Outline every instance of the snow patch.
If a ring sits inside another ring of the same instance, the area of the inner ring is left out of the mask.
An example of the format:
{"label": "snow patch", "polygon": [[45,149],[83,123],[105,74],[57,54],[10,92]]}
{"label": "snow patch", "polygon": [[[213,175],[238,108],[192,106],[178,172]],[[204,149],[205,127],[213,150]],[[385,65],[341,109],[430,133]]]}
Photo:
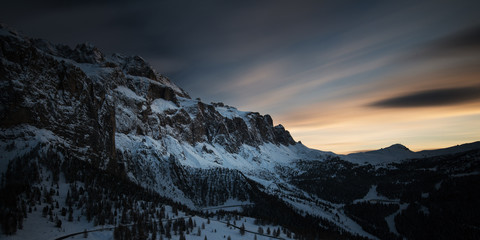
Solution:
{"label": "snow patch", "polygon": [[249,122],[247,116],[250,112],[239,111],[239,110],[233,107],[227,106],[223,107],[216,107],[216,110],[223,116],[230,119],[238,118],[242,118],[247,124]]}
{"label": "snow patch", "polygon": [[178,108],[173,102],[165,100],[165,99],[160,98],[154,100],[151,105],[152,112],[161,114],[162,113],[167,110],[172,109],[178,109]]}
{"label": "snow patch", "polygon": [[45,145],[54,142],[61,142],[64,144],[68,144],[59,137],[52,132],[48,130],[44,129],[40,129],[30,125],[20,125],[15,127],[0,130],[0,152],[3,152],[0,156],[0,173],[6,172],[8,164],[11,160],[16,158],[21,157],[29,153],[38,146],[45,144]]}
{"label": "snow patch", "polygon": [[114,91],[120,93],[128,98],[136,100],[140,102],[142,102],[146,101],[146,99],[140,96],[139,96],[134,92],[130,89],[126,87],[122,86],[118,86]]}
{"label": "snow patch", "polygon": [[400,201],[397,199],[393,200],[386,197],[382,195],[379,195],[376,189],[377,189],[377,185],[372,185],[371,187],[365,196],[361,199],[357,199],[353,201],[354,205],[356,203],[369,201],[388,202],[392,202],[392,203]]}

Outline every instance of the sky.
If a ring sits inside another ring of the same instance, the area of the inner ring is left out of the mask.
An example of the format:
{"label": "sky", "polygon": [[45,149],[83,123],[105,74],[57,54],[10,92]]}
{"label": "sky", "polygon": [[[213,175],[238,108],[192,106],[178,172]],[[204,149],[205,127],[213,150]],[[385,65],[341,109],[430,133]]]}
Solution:
{"label": "sky", "polygon": [[268,1],[141,1],[110,0],[64,1],[57,0],[35,1],[21,0],[9,1],[1,0],[0,21],[26,35],[72,46],[86,42],[93,44],[107,54],[116,53],[142,56],[159,72],[165,75],[195,98],[199,97],[206,102],[223,102],[244,111],[253,111],[272,115],[275,124],[281,124],[287,128],[295,139],[312,148],[339,153],[345,153],[382,148],[397,143],[404,144],[412,150],[434,149],[480,140],[480,1],[368,1],[286,1],[282,0]]}

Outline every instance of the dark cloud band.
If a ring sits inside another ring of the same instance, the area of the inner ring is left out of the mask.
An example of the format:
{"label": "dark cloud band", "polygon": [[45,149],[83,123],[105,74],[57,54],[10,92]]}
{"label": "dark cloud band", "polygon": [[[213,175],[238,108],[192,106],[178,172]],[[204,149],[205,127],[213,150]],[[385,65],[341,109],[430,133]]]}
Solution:
{"label": "dark cloud band", "polygon": [[445,50],[480,50],[480,25],[476,26],[458,33],[440,41],[436,46],[438,51]]}
{"label": "dark cloud band", "polygon": [[480,87],[465,87],[463,88],[456,88],[442,89],[430,90],[408,94],[407,95],[390,98],[375,102],[369,105],[374,107],[389,108],[397,108],[420,107],[440,106],[451,105],[480,100]]}

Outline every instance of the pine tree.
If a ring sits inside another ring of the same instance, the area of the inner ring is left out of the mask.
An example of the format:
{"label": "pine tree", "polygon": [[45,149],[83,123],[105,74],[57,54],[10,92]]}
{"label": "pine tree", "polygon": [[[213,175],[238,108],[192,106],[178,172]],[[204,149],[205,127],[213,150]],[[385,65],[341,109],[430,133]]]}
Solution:
{"label": "pine tree", "polygon": [[17,220],[15,216],[12,212],[8,212],[4,218],[2,224],[3,230],[6,235],[10,235],[14,234],[17,230]]}
{"label": "pine tree", "polygon": [[58,220],[58,215],[56,218],[56,226],[57,228],[61,228],[62,224],[62,222],[59,218]]}
{"label": "pine tree", "polygon": [[114,240],[118,240],[121,239],[121,235],[120,231],[118,227],[115,227],[113,232],[114,238]]}
{"label": "pine tree", "polygon": [[161,220],[160,222],[159,220],[159,227],[158,227],[160,231],[160,234],[165,234],[165,230],[163,225]]}
{"label": "pine tree", "polygon": [[242,226],[240,228],[240,234],[243,236],[245,233],[245,227],[243,223],[242,222]]}
{"label": "pine tree", "polygon": [[42,211],[42,216],[45,217],[47,216],[48,212],[48,206],[45,206]]}
{"label": "pine tree", "polygon": [[194,226],[191,216],[188,221],[188,229],[189,227],[191,231],[192,230]]}
{"label": "pine tree", "polygon": [[156,240],[157,236],[157,232],[155,231],[153,231],[152,234],[151,239]]}
{"label": "pine tree", "polygon": [[178,215],[178,210],[176,206],[175,205],[171,208],[173,208],[172,211],[177,217]]}
{"label": "pine tree", "polygon": [[172,237],[170,232],[171,230],[171,225],[169,221],[165,227],[165,235],[167,238],[171,238]]}
{"label": "pine tree", "polygon": [[127,224],[128,222],[127,214],[126,212],[126,208],[123,208],[121,219],[121,223],[123,224]]}
{"label": "pine tree", "polygon": [[73,221],[73,217],[72,212],[69,212],[68,219],[69,222],[72,222]]}
{"label": "pine tree", "polygon": [[182,233],[184,232],[181,232],[179,240],[186,240],[186,238],[184,234]]}
{"label": "pine tree", "polygon": [[[19,230],[23,229],[23,216],[22,214],[18,214],[17,225],[18,229],[21,229]],[[26,213],[25,216],[26,218]]]}
{"label": "pine tree", "polygon": [[67,204],[65,205],[70,205],[71,203],[71,201],[70,190],[68,190],[65,202]]}

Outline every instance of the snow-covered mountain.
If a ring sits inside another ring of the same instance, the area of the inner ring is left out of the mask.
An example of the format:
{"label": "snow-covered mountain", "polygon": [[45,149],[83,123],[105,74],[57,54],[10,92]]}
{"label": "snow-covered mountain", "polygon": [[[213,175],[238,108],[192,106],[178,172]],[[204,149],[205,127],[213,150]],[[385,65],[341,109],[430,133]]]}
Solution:
{"label": "snow-covered mountain", "polygon": [[342,155],[341,158],[350,162],[358,164],[363,164],[384,165],[392,163],[399,163],[406,160],[411,159],[419,159],[438,156],[445,155],[450,155],[473,150],[480,149],[480,142],[476,142],[472,143],[469,143],[442,149],[432,150],[425,150],[417,152],[412,151],[406,147],[400,144],[395,144],[389,147],[377,150],[364,152],[353,153],[346,155]]}
{"label": "snow-covered mountain", "polygon": [[5,172],[8,162],[32,152],[56,154],[60,162],[67,158],[74,158],[89,162],[99,168],[126,175],[134,182],[162,194],[176,196],[177,200],[192,206],[197,201],[186,197],[172,179],[169,167],[173,160],[183,167],[194,169],[206,169],[225,168],[239,171],[267,187],[271,185],[280,184],[275,172],[276,167],[290,165],[292,161],[301,159],[322,160],[333,154],[309,149],[294,141],[288,132],[280,125],[274,126],[271,117],[254,112],[243,112],[221,103],[208,104],[191,98],[167,78],[157,73],[140,57],[127,57],[119,55],[105,56],[96,48],[87,44],[78,45],[74,50],[62,45],[54,45],[44,41],[26,38],[2,28],[2,91],[2,141],[0,146],[3,151],[1,172]]}
{"label": "snow-covered mountain", "polygon": [[[396,145],[380,150],[343,156],[328,152],[311,149],[294,140],[282,125],[274,125],[271,116],[253,112],[245,112],[221,103],[205,103],[191,96],[166,77],[158,73],[139,56],[130,57],[117,54],[106,56],[92,45],[82,44],[72,48],[26,37],[2,26],[0,30],[0,153],[1,192],[13,197],[0,203],[1,219],[9,234],[15,220],[15,228],[26,216],[27,201],[30,206],[49,209],[54,202],[63,202],[78,218],[105,223],[120,227],[117,221],[139,225],[147,204],[153,209],[149,216],[157,221],[163,221],[158,212],[165,205],[181,208],[197,217],[214,217],[201,210],[231,204],[242,205],[243,215],[286,228],[282,237],[293,231],[300,238],[401,238],[411,234],[400,225],[415,214],[409,212],[429,205],[414,205],[440,193],[443,185],[448,186],[461,175],[472,181],[480,174],[480,143],[475,143],[437,151],[412,152],[402,145]],[[374,216],[366,215],[364,210],[377,206],[371,201],[377,198],[389,203],[389,207],[380,207],[379,214]],[[461,193],[467,196],[474,195],[467,188]],[[111,210],[101,210],[99,203]]]}

